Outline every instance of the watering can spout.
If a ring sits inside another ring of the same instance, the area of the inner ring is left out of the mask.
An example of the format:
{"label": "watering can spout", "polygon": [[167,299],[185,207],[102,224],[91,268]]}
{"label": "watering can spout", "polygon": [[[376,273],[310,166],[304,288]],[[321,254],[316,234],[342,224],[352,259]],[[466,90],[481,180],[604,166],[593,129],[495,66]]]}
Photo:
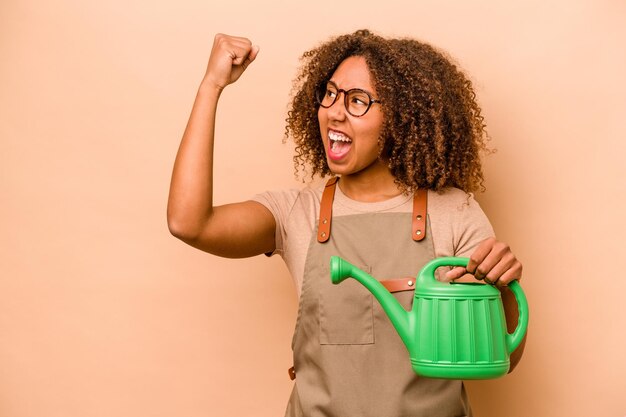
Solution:
{"label": "watering can spout", "polygon": [[390,292],[377,280],[370,275],[346,261],[336,256],[332,256],[330,263],[330,272],[332,283],[337,284],[350,277],[355,279],[369,290],[378,301],[390,319],[396,330],[406,345],[408,341],[416,339],[410,324],[409,314]]}

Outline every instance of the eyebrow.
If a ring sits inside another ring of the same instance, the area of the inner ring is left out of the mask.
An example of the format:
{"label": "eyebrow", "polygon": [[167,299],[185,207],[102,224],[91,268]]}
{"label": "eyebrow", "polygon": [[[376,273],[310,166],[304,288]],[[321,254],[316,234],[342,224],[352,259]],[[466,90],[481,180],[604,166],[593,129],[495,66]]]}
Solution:
{"label": "eyebrow", "polygon": [[339,90],[347,91],[356,90],[362,91],[367,93],[371,96],[373,97],[375,95],[374,93],[363,88],[358,87],[347,89],[348,90],[340,88],[334,81],[328,79],[327,84],[331,84]]}

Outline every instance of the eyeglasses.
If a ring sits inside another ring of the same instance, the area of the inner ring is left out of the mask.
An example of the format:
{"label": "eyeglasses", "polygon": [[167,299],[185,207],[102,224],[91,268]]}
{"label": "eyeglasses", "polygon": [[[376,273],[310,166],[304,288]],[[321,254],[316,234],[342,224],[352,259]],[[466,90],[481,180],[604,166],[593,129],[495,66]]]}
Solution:
{"label": "eyeglasses", "polygon": [[380,103],[380,100],[373,99],[367,91],[358,88],[347,90],[340,89],[331,80],[319,87],[316,93],[316,98],[317,102],[321,107],[328,108],[332,106],[337,100],[340,93],[344,92],[344,104],[346,109],[349,114],[355,117],[360,117],[367,113],[372,104],[376,103]]}

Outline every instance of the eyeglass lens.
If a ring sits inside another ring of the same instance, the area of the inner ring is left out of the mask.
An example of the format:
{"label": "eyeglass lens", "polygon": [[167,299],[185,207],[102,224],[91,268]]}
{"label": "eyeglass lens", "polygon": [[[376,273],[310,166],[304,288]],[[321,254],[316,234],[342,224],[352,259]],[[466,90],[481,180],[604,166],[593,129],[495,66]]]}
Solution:
{"label": "eyeglass lens", "polygon": [[370,106],[371,99],[365,91],[358,89],[353,89],[346,91],[338,89],[333,83],[327,83],[318,94],[319,94],[318,100],[320,105],[327,108],[333,105],[338,98],[340,92],[344,91],[344,103],[348,112],[354,116],[360,116],[366,113]]}

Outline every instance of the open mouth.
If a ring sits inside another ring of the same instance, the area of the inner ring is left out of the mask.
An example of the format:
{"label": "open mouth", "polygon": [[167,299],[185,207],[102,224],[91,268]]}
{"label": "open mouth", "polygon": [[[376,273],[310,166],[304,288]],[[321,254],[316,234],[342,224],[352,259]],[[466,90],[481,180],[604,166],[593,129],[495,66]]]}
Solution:
{"label": "open mouth", "polygon": [[328,134],[329,141],[330,145],[329,148],[329,155],[330,159],[334,160],[338,160],[342,158],[351,149],[352,140],[344,134],[340,132],[330,130]]}

